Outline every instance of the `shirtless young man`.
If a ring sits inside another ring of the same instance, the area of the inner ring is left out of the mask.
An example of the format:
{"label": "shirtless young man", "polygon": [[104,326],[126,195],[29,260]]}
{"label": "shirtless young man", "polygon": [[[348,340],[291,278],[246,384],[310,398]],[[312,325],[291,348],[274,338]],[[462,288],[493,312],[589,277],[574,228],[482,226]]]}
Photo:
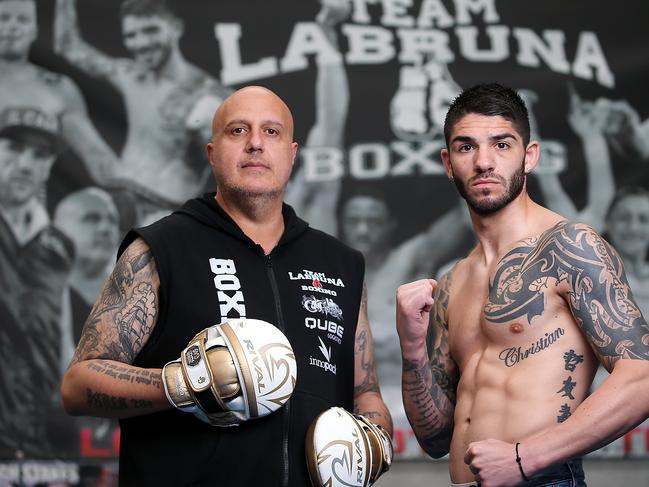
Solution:
{"label": "shirtless young man", "polygon": [[[524,103],[516,93],[499,85],[480,85],[463,92],[450,107],[445,124],[447,147],[442,152],[445,169],[467,201],[478,243],[475,249],[437,282],[429,278],[404,285],[397,290],[397,324],[403,359],[403,397],[407,414],[421,446],[434,458],[450,453],[450,479],[455,484],[491,486],[543,485],[552,479],[560,486],[585,486],[579,457],[617,438],[649,416],[649,329],[633,298],[619,255],[588,225],[571,222],[533,202],[525,190],[526,175],[534,169],[539,157],[539,143],[529,140],[529,124]],[[590,397],[587,393],[599,362],[612,373]]]}
{"label": "shirtless young man", "polygon": [[77,155],[86,166],[91,176],[97,181],[107,178],[116,161],[115,154],[98,133],[89,119],[85,103],[79,89],[72,80],[60,74],[49,71],[29,61],[29,51],[38,34],[36,1],[32,0],[0,0],[0,69],[2,73],[0,80],[0,110],[19,107],[26,110],[31,108],[45,113],[47,117],[57,117],[59,129],[58,134]]}
{"label": "shirtless young man", "polygon": [[208,73],[187,61],[181,52],[179,44],[183,31],[183,23],[163,1],[139,0],[125,0],[121,6],[121,28],[124,45],[131,54],[133,59],[111,58],[84,41],[79,26],[75,0],[57,0],[55,27],[55,51],[92,76],[106,79],[123,95],[128,123],[128,131],[120,162],[115,169],[116,180],[111,184],[131,190],[137,197],[137,209],[140,222],[146,221],[150,213],[173,208],[201,192],[209,177],[202,160],[202,147],[210,139],[211,116],[228,92]]}

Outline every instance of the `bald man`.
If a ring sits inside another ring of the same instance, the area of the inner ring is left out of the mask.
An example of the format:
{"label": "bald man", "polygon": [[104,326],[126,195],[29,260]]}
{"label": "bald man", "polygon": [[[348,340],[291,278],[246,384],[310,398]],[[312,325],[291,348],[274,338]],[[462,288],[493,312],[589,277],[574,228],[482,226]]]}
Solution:
{"label": "bald man", "polygon": [[[309,425],[327,408],[338,406],[362,415],[391,435],[391,419],[381,397],[377,382],[363,281],[364,265],[362,255],[323,232],[309,228],[283,200],[298,146],[293,140],[293,120],[290,110],[276,94],[262,87],[245,87],[226,99],[213,117],[213,135],[206,149],[216,184],[216,192],[188,202],[176,212],[149,226],[131,231],[120,247],[118,263],[104,286],[90,314],[61,389],[68,413],[121,418],[120,485],[156,486],[199,485],[266,485],[301,486],[310,484],[306,461],[305,439]],[[209,325],[240,318],[253,318],[269,322],[281,330],[291,344],[299,372],[291,399],[279,410],[260,419],[243,422],[236,428],[215,428],[173,407],[166,376],[160,368],[177,358],[192,337]],[[161,469],[159,464],[183,467]]]}
{"label": "bald man", "polygon": [[119,214],[112,197],[105,191],[97,187],[89,187],[68,194],[57,206],[54,215],[54,225],[66,235],[73,243],[75,251],[75,257],[68,280],[68,298],[64,303],[64,322],[63,327],[67,341],[64,345],[62,357],[67,357],[64,362],[67,367],[73,348],[80,338],[81,329],[102,286],[111,269],[119,242]]}

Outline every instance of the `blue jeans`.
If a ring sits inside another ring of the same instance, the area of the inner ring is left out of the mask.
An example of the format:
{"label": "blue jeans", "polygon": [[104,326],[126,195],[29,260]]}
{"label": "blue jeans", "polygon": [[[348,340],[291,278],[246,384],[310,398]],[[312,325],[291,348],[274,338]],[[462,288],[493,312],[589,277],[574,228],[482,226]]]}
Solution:
{"label": "blue jeans", "polygon": [[522,482],[521,485],[532,487],[586,487],[584,473],[581,459],[574,459],[567,462],[553,466],[539,472],[530,478],[528,482]]}
{"label": "blue jeans", "polygon": [[[574,459],[562,464],[555,465],[539,472],[533,476],[526,482],[521,479],[520,487],[587,487],[585,481],[582,463],[581,459]],[[479,487],[480,483],[474,484]]]}

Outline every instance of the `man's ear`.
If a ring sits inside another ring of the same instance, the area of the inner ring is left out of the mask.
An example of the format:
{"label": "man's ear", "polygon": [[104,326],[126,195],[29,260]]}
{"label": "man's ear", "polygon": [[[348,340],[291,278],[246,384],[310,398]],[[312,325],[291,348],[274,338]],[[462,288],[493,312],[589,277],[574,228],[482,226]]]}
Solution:
{"label": "man's ear", "polygon": [[184,29],[185,25],[183,20],[179,18],[174,18],[173,21],[174,30],[175,30],[177,35],[175,36],[179,39],[184,33]]}
{"label": "man's ear", "polygon": [[444,167],[447,176],[449,180],[453,180],[453,174],[451,165],[450,160],[450,156],[447,148],[443,148],[440,152],[441,157]]}
{"label": "man's ear", "polygon": [[214,167],[215,163],[212,158],[215,149],[214,148],[214,144],[210,141],[206,146],[206,150],[210,166]]}
{"label": "man's ear", "polygon": [[298,143],[296,142],[292,142],[291,146],[293,155],[292,158],[292,166],[294,166],[296,160],[298,148]]}
{"label": "man's ear", "polygon": [[538,163],[540,155],[540,146],[539,142],[535,140],[531,140],[528,144],[525,153],[524,165],[526,174],[530,173],[534,170]]}

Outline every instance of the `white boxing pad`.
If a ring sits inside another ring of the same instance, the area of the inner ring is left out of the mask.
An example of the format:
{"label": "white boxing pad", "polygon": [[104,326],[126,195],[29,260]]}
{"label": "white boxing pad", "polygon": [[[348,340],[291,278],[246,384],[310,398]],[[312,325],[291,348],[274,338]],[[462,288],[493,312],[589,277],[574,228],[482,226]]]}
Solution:
{"label": "white boxing pad", "polygon": [[368,438],[359,422],[343,408],[333,407],[322,413],[315,419],[307,433],[306,445],[307,463],[312,484],[317,487],[321,486],[342,487],[365,487],[370,485],[370,480],[372,461],[372,450],[368,442]]}
{"label": "white boxing pad", "polygon": [[236,319],[206,328],[195,336],[181,354],[180,358],[165,365],[163,369],[163,381],[167,398],[174,407],[194,415],[204,421],[216,426],[234,426],[244,421],[265,416],[282,407],[289,399],[294,389],[297,375],[297,366],[291,345],[283,333],[269,322],[253,319]]}
{"label": "white boxing pad", "polygon": [[243,410],[239,411],[248,419],[265,416],[277,410],[287,402],[294,389],[297,376],[297,366],[293,349],[284,334],[276,327],[264,321],[255,319],[239,319],[223,323],[208,330],[207,346],[210,346],[210,337],[216,337],[215,330],[222,337],[233,358],[242,387],[243,403]]}

